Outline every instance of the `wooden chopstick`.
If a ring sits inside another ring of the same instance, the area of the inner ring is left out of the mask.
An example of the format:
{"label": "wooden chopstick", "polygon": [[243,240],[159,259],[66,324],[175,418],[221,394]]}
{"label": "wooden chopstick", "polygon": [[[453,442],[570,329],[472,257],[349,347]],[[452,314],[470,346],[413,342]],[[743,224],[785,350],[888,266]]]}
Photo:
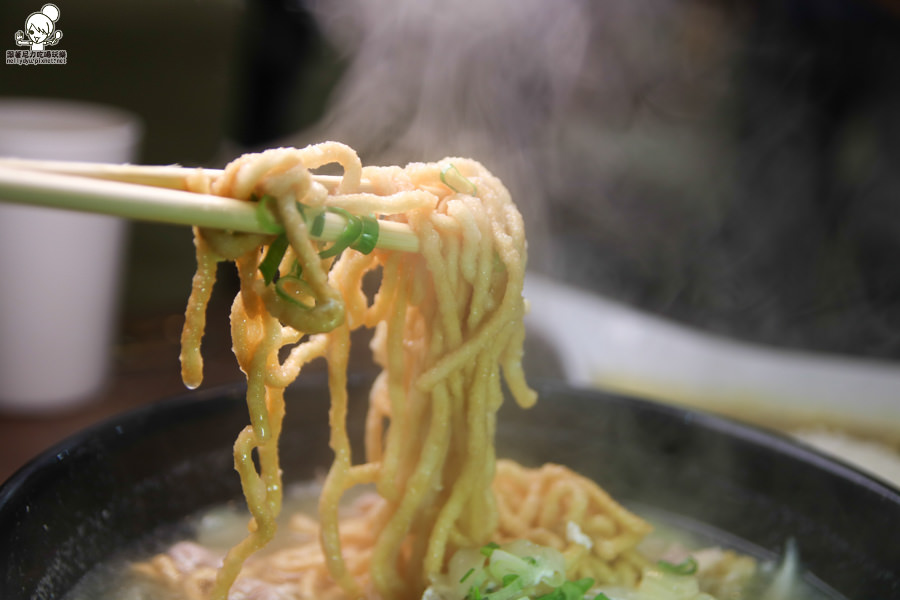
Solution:
{"label": "wooden chopstick", "polygon": [[[143,165],[41,160],[10,158],[0,158],[0,167],[87,177],[93,179],[114,181],[187,191],[187,178],[200,171],[213,178],[221,176],[224,171],[220,169],[198,168],[185,167],[177,165]],[[336,189],[340,182],[341,177],[314,174],[312,178],[330,190]],[[359,192],[373,192],[370,182],[363,180]]]}
{"label": "wooden chopstick", "polygon": [[[60,208],[142,220],[254,233],[278,234],[281,230],[272,217],[263,213],[257,204],[228,198],[184,191],[186,174],[194,170],[177,167],[144,167],[11,159],[0,159],[0,202]],[[380,220],[377,248],[414,252],[418,251],[418,237],[403,223]],[[325,216],[325,225],[318,239],[334,241],[344,229],[346,221],[342,216],[328,212]],[[337,185],[339,177],[323,179],[325,185]]]}

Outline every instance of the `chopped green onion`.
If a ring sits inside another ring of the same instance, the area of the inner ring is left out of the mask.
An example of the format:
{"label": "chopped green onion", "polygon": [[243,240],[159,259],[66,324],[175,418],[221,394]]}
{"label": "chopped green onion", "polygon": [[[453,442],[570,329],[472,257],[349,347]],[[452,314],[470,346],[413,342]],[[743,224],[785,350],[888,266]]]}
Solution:
{"label": "chopped green onion", "polygon": [[481,547],[480,551],[484,556],[489,557],[493,554],[494,550],[500,548],[499,544],[494,542],[490,542]]}
{"label": "chopped green onion", "polygon": [[258,269],[262,274],[267,285],[271,284],[274,280],[278,272],[278,268],[284,256],[289,244],[286,234],[282,233],[275,238],[269,246],[265,256],[259,265]]}
{"label": "chopped green onion", "polygon": [[601,592],[599,592],[594,598],[593,600],[610,600],[610,599],[605,593]]}
{"label": "chopped green onion", "polygon": [[594,585],[594,580],[590,578],[585,578],[577,581],[567,581],[547,594],[538,597],[537,600],[584,600],[584,596],[589,589]]}
{"label": "chopped green onion", "polygon": [[470,600],[481,600],[482,596],[479,587],[473,585],[470,588],[468,593],[466,597]]}
{"label": "chopped green onion", "polygon": [[310,234],[314,237],[319,237],[324,229],[325,221],[325,211],[319,211],[315,216],[310,227]]}
{"label": "chopped green onion", "polygon": [[678,575],[692,575],[696,573],[698,566],[698,562],[694,557],[690,556],[682,562],[677,565],[663,560],[658,561],[657,566],[660,570],[666,573]]}
{"label": "chopped green onion", "polygon": [[256,196],[251,196],[250,200],[256,203],[256,210],[257,219],[264,228],[273,232],[283,231],[283,226],[273,217],[273,210],[271,205],[275,203],[275,198],[270,195],[264,195],[257,201]]}
{"label": "chopped green onion", "polygon": [[534,557],[530,556],[526,556],[522,558],[527,563],[532,566],[537,566],[538,562],[538,560]]}
{"label": "chopped green onion", "polygon": [[345,249],[355,242],[360,236],[364,227],[359,219],[344,209],[336,207],[329,207],[329,211],[342,216],[346,219],[346,225],[331,247],[330,247],[318,253],[321,258],[327,258],[338,255]]}
{"label": "chopped green onion", "polygon": [[467,194],[473,196],[477,196],[477,189],[474,183],[461,174],[457,168],[451,163],[441,169],[440,180],[449,188],[459,193]]}
{"label": "chopped green onion", "polygon": [[520,576],[514,573],[509,573],[511,574],[504,575],[501,584],[503,588],[518,580]]}
{"label": "chopped green onion", "polygon": [[584,578],[571,583],[575,586],[580,590],[582,594],[586,593],[594,584],[594,580],[591,578]]}
{"label": "chopped green onion", "polygon": [[379,224],[376,218],[369,216],[359,217],[362,227],[362,231],[356,240],[352,243],[350,247],[364,254],[369,254],[376,247],[379,235]]}
{"label": "chopped green onion", "polygon": [[287,276],[282,276],[275,284],[275,292],[278,297],[295,306],[303,309],[310,310],[314,307],[308,305],[299,298],[300,292],[309,292],[306,282],[297,277]]}
{"label": "chopped green onion", "polygon": [[[326,212],[331,212],[345,217],[346,225],[332,245],[319,253],[320,258],[327,258],[338,255],[346,248],[350,247],[364,254],[369,254],[376,247],[380,230],[378,220],[370,216],[358,217],[339,207],[330,207],[317,213],[310,226],[310,234],[314,237],[319,237],[324,229]],[[259,268],[267,285],[275,281],[278,274],[278,268],[289,245],[286,235],[282,232],[270,245],[265,257],[260,263]],[[259,202],[259,206],[264,206],[273,201],[273,197],[267,195]],[[299,265],[295,263],[292,273],[296,278],[300,277]],[[304,205],[297,203],[298,208],[305,219]],[[271,219],[270,224],[279,225]],[[272,215],[266,212],[270,220]]]}
{"label": "chopped green onion", "polygon": [[474,567],[468,570],[463,577],[459,580],[460,582],[461,583],[465,582],[475,571]]}

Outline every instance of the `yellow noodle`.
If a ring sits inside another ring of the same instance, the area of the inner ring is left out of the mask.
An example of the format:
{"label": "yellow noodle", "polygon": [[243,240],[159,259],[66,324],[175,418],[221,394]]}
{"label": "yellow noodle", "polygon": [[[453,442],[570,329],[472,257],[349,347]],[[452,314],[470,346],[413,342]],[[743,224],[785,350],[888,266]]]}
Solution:
{"label": "yellow noodle", "polygon": [[[532,470],[494,456],[494,438],[504,379],[516,402],[525,408],[537,400],[521,369],[525,305],[522,295],[526,255],[523,221],[502,184],[479,163],[462,157],[398,167],[363,167],[353,150],[341,144],[330,142],[301,149],[282,148],[240,157],[211,182],[196,174],[189,179],[191,188],[248,201],[268,195],[290,244],[278,271],[301,273],[305,308],[275,292],[257,269],[274,237],[195,230],[198,266],[187,311],[182,355],[186,382],[194,386],[200,379],[199,345],[217,262],[231,259],[237,266],[241,288],[231,312],[234,353],[248,380],[247,403],[251,421],[235,442],[235,463],[252,517],[247,537],[230,551],[214,579],[209,572],[181,573],[171,563],[155,559],[139,565],[140,572],[164,581],[188,597],[224,599],[237,578],[288,585],[301,598],[379,598],[386,600],[417,598],[457,549],[524,538],[564,551],[570,575],[591,576],[600,581],[632,581],[637,574],[632,548],[649,529],[590,481],[556,464]],[[324,356],[328,365],[330,446],[335,454],[318,501],[318,521],[296,517],[291,523],[297,542],[262,559],[250,555],[272,538],[282,493],[277,445],[284,411],[284,390],[310,360]],[[367,255],[348,248],[338,258],[320,259],[321,243],[312,241],[298,202],[316,211],[332,206],[406,223],[419,239],[418,255],[377,250]],[[373,327],[372,356],[383,371],[373,384],[365,427],[365,462],[354,465],[347,427],[347,373],[351,330]],[[313,181],[308,170],[334,161],[345,169],[335,192]],[[356,501],[348,515],[340,506],[350,488],[373,483],[378,494]],[[591,550],[567,537],[570,522],[596,540]],[[362,289],[368,273],[380,274],[380,287],[371,300]],[[460,191],[444,182],[441,175],[451,167]],[[373,192],[359,192],[363,175]],[[287,345],[294,345],[283,361],[278,352]]]}
{"label": "yellow noodle", "polygon": [[200,351],[200,343],[205,329],[206,319],[206,310],[216,278],[216,268],[221,259],[207,249],[206,242],[201,238],[195,236],[197,267],[192,284],[192,290],[186,311],[185,327],[182,332],[181,349],[182,378],[188,387],[194,388],[202,384],[203,360]]}

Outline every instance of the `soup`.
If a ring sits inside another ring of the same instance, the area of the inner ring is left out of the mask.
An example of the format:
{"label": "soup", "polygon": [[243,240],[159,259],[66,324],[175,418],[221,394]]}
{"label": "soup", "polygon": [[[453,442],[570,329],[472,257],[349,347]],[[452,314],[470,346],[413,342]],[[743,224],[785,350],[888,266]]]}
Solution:
{"label": "soup", "polygon": [[[654,530],[641,544],[641,550],[650,560],[665,560],[671,564],[687,554],[695,556],[701,564],[699,580],[701,587],[721,599],[770,600],[842,600],[842,596],[832,590],[811,574],[800,570],[798,557],[790,551],[779,558],[744,540],[705,524],[651,507],[635,507],[635,512],[652,523]],[[179,539],[180,532],[161,533],[154,541],[141,544],[89,572],[63,600],[190,600],[190,595],[175,592],[158,578],[147,576],[138,566],[152,555],[148,545],[164,548],[177,568],[191,570],[202,564],[212,568],[219,564],[224,553],[246,534],[246,507],[234,503],[220,506],[190,518],[185,525],[192,533],[189,541],[182,539],[167,546],[159,538]],[[307,535],[321,488],[319,483],[292,486],[286,496],[285,509],[280,519],[278,532],[272,542],[252,560],[264,563],[297,541],[298,536]],[[255,582],[239,585],[232,594],[234,599],[249,598],[261,600],[299,597],[289,581],[276,584]],[[604,591],[611,600],[642,598],[636,591],[607,587]],[[359,491],[363,501],[370,490]]]}

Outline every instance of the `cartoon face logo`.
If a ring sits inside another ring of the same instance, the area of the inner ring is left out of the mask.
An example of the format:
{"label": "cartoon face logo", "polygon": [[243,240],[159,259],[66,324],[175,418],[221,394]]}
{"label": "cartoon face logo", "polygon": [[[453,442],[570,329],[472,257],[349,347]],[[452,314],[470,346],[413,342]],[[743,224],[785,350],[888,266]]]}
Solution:
{"label": "cartoon face logo", "polygon": [[20,30],[16,32],[15,37],[17,45],[24,46],[31,46],[32,51],[44,50],[46,46],[56,45],[62,37],[62,31],[56,30],[55,23],[59,18],[61,12],[56,5],[49,3],[43,6],[40,12],[33,13],[27,17],[25,24],[25,31]]}

